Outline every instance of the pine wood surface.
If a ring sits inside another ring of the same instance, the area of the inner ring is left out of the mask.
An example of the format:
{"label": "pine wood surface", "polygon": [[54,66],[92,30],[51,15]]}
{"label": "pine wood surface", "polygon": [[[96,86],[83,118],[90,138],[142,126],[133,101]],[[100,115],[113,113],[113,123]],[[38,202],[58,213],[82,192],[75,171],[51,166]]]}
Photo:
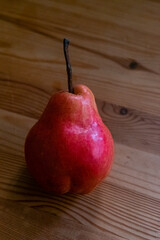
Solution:
{"label": "pine wood surface", "polygon": [[[0,239],[4,240],[35,239],[71,239],[142,240],[160,240],[160,234],[160,0],[142,0],[138,1],[126,0],[100,1],[96,0],[88,1],[80,0],[76,1],[26,0],[18,1],[0,0],[0,217]],[[51,95],[58,90],[67,89],[65,63],[63,55],[62,42],[64,37],[71,39],[70,54],[73,71],[74,84],[80,83],[88,85],[94,93],[100,114],[105,124],[111,129],[115,142],[115,160],[110,176],[89,195],[73,195],[67,194],[63,196],[50,195],[42,191],[36,184],[26,169],[24,157],[24,143],[26,135],[33,124],[37,121],[45,107]]]}

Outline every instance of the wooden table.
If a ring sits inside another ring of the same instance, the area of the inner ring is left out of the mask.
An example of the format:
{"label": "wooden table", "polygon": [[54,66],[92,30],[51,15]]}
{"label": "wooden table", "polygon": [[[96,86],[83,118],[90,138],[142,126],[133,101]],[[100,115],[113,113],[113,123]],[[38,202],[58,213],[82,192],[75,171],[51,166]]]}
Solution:
{"label": "wooden table", "polygon": [[[58,239],[101,240],[160,240],[160,234],[160,0],[115,0],[111,1],[103,0],[80,0],[74,1],[68,0],[26,0],[18,1],[0,0],[0,240]],[[27,132],[40,116],[50,97],[53,93],[61,89],[67,89],[65,65],[62,47],[62,41],[64,37],[71,39],[70,54],[72,63],[74,84],[80,83],[85,84],[92,90],[95,95],[100,114],[112,132],[115,142],[115,162],[110,175],[93,193],[86,195],[69,195],[59,196],[46,194],[37,186],[27,171],[24,156],[24,143]]]}

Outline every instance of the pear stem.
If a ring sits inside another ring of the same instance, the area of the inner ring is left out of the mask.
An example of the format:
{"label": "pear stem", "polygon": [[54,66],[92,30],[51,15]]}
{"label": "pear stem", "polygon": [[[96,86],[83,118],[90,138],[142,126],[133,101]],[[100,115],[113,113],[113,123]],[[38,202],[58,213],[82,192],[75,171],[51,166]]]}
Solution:
{"label": "pear stem", "polygon": [[69,53],[68,48],[69,44],[69,40],[65,39],[63,41],[63,45],[64,53],[66,64],[66,68],[68,79],[68,89],[70,93],[74,93],[74,90],[72,84],[72,70],[69,58]]}

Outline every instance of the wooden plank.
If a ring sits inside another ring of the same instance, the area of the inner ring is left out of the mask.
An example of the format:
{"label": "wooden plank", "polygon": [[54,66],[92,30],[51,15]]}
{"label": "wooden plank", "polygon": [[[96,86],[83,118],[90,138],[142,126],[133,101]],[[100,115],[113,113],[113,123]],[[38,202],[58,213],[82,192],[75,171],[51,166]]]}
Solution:
{"label": "wooden plank", "polygon": [[29,208],[19,203],[18,204],[8,201],[0,199],[0,213],[1,217],[0,222],[0,238],[4,240],[14,240],[12,239],[21,240],[23,239],[28,240],[34,239],[45,240],[43,239],[52,240],[50,239],[59,240],[70,240],[74,239],[95,240],[99,239],[106,240],[106,239],[111,240],[123,240],[119,237],[113,237],[112,235],[104,233],[96,229],[79,224],[74,221],[62,219],[62,218],[31,208]]}
{"label": "wooden plank", "polygon": [[[159,66],[160,58],[160,30],[159,26],[160,20],[159,14],[160,6],[159,2],[139,0],[137,5],[130,0],[122,0],[120,4],[118,0],[110,1],[111,2],[93,0],[92,3],[81,0],[75,3],[63,1],[15,1],[11,6],[8,0],[0,2],[0,32],[1,36],[0,65],[0,77],[26,83],[26,82],[45,90],[50,93],[54,87],[62,88],[66,88],[64,60],[61,41],[65,37],[69,37],[72,41],[71,56],[73,65],[74,80],[78,83],[86,83],[93,91],[97,98],[113,104],[120,105],[160,116],[160,89],[159,78],[160,70]],[[131,64],[134,62],[138,64]]]}
{"label": "wooden plank", "polygon": [[[98,99],[96,100],[99,112],[104,122],[110,129],[115,141],[133,147],[146,151],[155,153],[160,155],[160,149],[159,145],[160,141],[160,125],[159,116],[154,115],[139,111],[131,109],[127,109],[121,106],[110,104]],[[0,79],[0,108],[4,109],[24,115],[30,117],[39,118],[43,110],[46,106],[48,102],[51,95],[37,86],[33,86],[32,84],[14,81],[10,80]],[[59,90],[59,89],[55,87],[53,93]]]}
{"label": "wooden plank", "polygon": [[45,90],[41,89],[37,86],[32,85],[27,82],[25,83],[16,81],[1,79],[0,82],[0,108],[2,109],[6,109],[6,110],[21,114],[22,115],[38,119],[46,106],[49,100],[50,96]]}
{"label": "wooden plank", "polygon": [[111,234],[116,237],[120,236],[124,239],[156,239],[160,227],[159,223],[160,217],[160,181],[159,177],[160,173],[160,165],[159,156],[151,154],[118,144],[116,146],[115,162],[110,175],[95,191],[90,194],[82,196],[80,195],[72,195],[68,194],[63,196],[50,195],[42,191],[36,184],[27,171],[24,159],[23,147],[25,138],[29,128],[34,124],[36,120],[28,117],[23,116],[0,109],[0,117],[1,121],[0,128],[0,194],[1,198],[12,200],[18,203],[20,202],[28,206],[48,212],[63,218],[73,220],[80,223]]}
{"label": "wooden plank", "polygon": [[126,107],[111,104],[97,100],[98,108],[100,114],[104,122],[108,127],[110,129],[114,139],[116,142],[127,145],[144,151],[151,152],[155,153],[160,155],[160,120],[159,116],[157,116],[143,112],[138,111],[133,109],[125,108]]}

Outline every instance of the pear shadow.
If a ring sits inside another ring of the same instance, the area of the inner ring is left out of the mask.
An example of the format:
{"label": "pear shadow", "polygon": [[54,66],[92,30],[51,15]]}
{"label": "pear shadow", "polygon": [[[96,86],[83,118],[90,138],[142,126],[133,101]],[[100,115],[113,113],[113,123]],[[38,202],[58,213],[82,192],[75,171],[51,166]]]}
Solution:
{"label": "pear shadow", "polygon": [[[73,221],[74,217],[68,212],[75,212],[70,209],[74,207],[74,203],[78,197],[70,194],[60,195],[56,195],[45,192],[35,181],[30,174],[26,167],[21,167],[20,171],[16,181],[14,184],[9,196],[10,200],[12,199],[9,210],[10,216],[10,222],[12,222],[15,230],[16,228],[18,233],[15,239],[19,240],[26,236],[26,239],[38,240],[39,239],[70,239],[70,234],[79,231],[81,234],[81,229],[84,229],[83,225],[78,223],[77,221]],[[16,199],[14,198],[16,194]],[[14,230],[13,233],[15,235]]]}
{"label": "pear shadow", "polygon": [[[62,195],[55,194],[46,192],[38,185],[34,179],[30,174],[26,166],[20,168],[16,183],[15,184],[15,190],[17,193],[16,201],[37,211],[41,213],[50,215],[54,221],[53,225],[53,221],[47,221],[41,223],[42,233],[48,223],[48,228],[52,227],[52,223],[54,229],[54,224],[55,224],[63,220],[71,221],[71,226],[72,224],[89,225],[90,227],[95,224],[98,226],[100,223],[98,219],[100,217],[101,211],[100,206],[105,205],[102,202],[104,199],[103,191],[104,193],[104,184],[100,183],[91,193],[83,195],[81,194],[73,194],[69,193]],[[39,225],[39,220],[37,222]],[[28,216],[24,216],[24,218]]]}
{"label": "pear shadow", "polygon": [[74,214],[70,214],[73,212],[69,209],[73,208],[77,198],[77,195],[69,194],[69,193],[62,195],[57,194],[49,193],[45,191],[41,188],[30,174],[27,168],[28,167],[23,167],[21,170],[17,179],[16,188],[21,189],[18,201],[30,207],[44,211],[56,216],[72,219],[75,219]]}
{"label": "pear shadow", "polygon": [[[104,188],[103,184],[99,184],[91,193],[83,195],[81,194],[72,194],[68,193],[63,195],[53,194],[45,192],[36,182],[30,174],[26,166],[22,166],[20,170],[15,186],[15,190],[17,193],[17,197],[16,202],[18,202],[22,205],[29,207],[27,211],[23,215],[24,219],[27,219],[29,226],[33,220],[35,226],[41,226],[37,234],[30,239],[37,239],[38,235],[39,237],[43,236],[47,228],[47,231],[53,234],[57,231],[57,225],[59,230],[57,234],[62,234],[61,227],[67,228],[67,233],[71,227],[75,231],[79,230],[85,227],[93,230],[92,227],[97,226],[95,229],[97,230],[100,224],[99,219],[101,210],[102,200],[104,200],[103,192]],[[28,217],[28,211],[32,213]],[[45,222],[39,218],[46,219]],[[35,216],[32,215],[35,211]],[[24,227],[22,220],[22,226]]]}
{"label": "pear shadow", "polygon": [[21,189],[22,189],[19,201],[26,204],[31,207],[48,212],[52,214],[57,216],[61,216],[66,218],[73,219],[78,222],[82,223],[83,221],[83,217],[78,217],[81,215],[86,212],[90,212],[89,204],[90,206],[90,199],[96,200],[96,205],[98,206],[101,201],[101,194],[102,196],[101,190],[102,184],[100,183],[91,193],[87,194],[76,194],[68,193],[60,195],[58,194],[49,193],[45,191],[41,188],[30,174],[27,168],[28,167],[23,167],[20,172],[17,181],[17,186],[22,186]]}

